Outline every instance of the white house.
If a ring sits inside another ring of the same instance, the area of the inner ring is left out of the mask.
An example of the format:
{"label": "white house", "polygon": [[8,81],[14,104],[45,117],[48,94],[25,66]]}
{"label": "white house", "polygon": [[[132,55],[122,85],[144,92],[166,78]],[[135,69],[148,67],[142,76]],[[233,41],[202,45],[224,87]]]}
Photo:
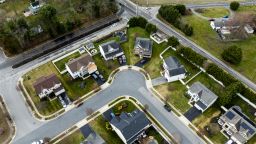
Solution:
{"label": "white house", "polygon": [[164,73],[164,77],[168,80],[166,81],[171,82],[186,78],[186,71],[183,65],[181,65],[176,57],[173,57],[171,56],[169,57],[165,59],[164,59],[163,63]]}
{"label": "white house", "polygon": [[187,92],[187,94],[191,97],[189,102],[192,103],[194,103],[194,106],[199,110],[203,112],[207,109],[217,100],[218,96],[217,96],[211,91],[209,89],[199,82],[194,82],[196,83],[193,83]]}
{"label": "white house", "polygon": [[83,78],[83,79],[87,77],[94,72],[97,71],[97,67],[92,58],[89,54],[86,54],[78,58],[72,60],[65,64],[66,68],[66,69],[72,77],[74,79],[79,78],[77,77]]}
{"label": "white house", "polygon": [[121,116],[115,116],[110,122],[111,125],[113,129],[124,143],[127,144],[131,144],[135,142],[137,140],[144,134],[145,130],[151,126],[151,122],[147,119],[146,115],[141,111],[140,110],[136,110],[130,113],[123,112],[119,115]]}
{"label": "white house", "polygon": [[56,97],[57,96],[65,92],[65,91],[61,83],[55,74],[50,74],[52,75],[46,76],[40,77],[40,78],[36,80],[36,81],[33,85],[34,88],[36,93],[40,98],[40,99],[48,96],[53,93]]}
{"label": "white house", "polygon": [[108,42],[107,42],[100,45],[99,46],[100,52],[102,56],[103,56],[105,60],[109,60],[113,59],[111,60],[115,59],[120,56],[124,54],[123,50],[122,49],[118,43],[113,40]]}

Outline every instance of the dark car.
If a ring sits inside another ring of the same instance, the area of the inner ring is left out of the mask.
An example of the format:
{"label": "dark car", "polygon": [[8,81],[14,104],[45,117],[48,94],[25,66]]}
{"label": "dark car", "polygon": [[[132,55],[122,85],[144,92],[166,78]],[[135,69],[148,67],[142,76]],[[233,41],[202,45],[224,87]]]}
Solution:
{"label": "dark car", "polygon": [[165,104],[164,107],[168,112],[171,112],[171,107],[169,105]]}
{"label": "dark car", "polygon": [[147,59],[143,59],[139,62],[142,64],[145,64],[147,61]]}
{"label": "dark car", "polygon": [[80,103],[76,106],[77,108],[83,105],[83,101],[82,103]]}

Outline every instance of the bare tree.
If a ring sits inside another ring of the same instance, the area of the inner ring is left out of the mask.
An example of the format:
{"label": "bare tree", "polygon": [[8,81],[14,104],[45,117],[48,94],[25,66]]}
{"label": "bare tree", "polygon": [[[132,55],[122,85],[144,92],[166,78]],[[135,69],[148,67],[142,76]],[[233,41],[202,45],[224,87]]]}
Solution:
{"label": "bare tree", "polygon": [[94,113],[94,110],[91,108],[86,108],[85,110],[87,115],[90,115]]}
{"label": "bare tree", "polygon": [[51,138],[47,137],[43,137],[45,138],[43,140],[44,144],[48,144],[50,142]]}

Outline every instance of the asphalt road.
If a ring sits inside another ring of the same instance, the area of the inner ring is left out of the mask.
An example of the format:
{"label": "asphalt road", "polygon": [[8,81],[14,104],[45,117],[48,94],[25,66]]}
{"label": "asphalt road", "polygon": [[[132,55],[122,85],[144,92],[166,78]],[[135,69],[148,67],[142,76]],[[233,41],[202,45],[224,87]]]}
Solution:
{"label": "asphalt road", "polygon": [[14,144],[27,144],[35,140],[41,139],[44,137],[53,137],[67,129],[71,127],[76,123],[83,119],[87,116],[86,111],[85,113],[86,108],[91,108],[96,111],[114,99],[120,96],[127,95],[132,96],[139,100],[143,104],[147,104],[149,107],[149,111],[171,134],[175,133],[181,136],[181,143],[184,144],[194,143],[195,144],[202,144],[204,143],[191,129],[186,126],[173,114],[166,111],[163,107],[164,104],[159,101],[156,97],[152,95],[150,91],[147,89],[144,76],[139,72],[132,70],[125,70],[118,73],[117,74],[111,86],[93,96],[87,100],[81,107],[73,109],[61,116],[56,119],[46,123],[31,132],[25,136],[21,138],[14,141]]}
{"label": "asphalt road", "polygon": [[[242,82],[255,91],[256,91],[256,84],[254,83],[246,77],[239,73],[211,54],[195,43],[179,33],[167,25],[156,18],[156,9],[154,9],[154,13],[153,14],[151,13],[146,9],[142,7],[136,7],[136,5],[128,0],[119,0],[119,3],[123,4],[128,10],[134,14],[137,12],[137,14],[145,18],[149,21],[157,26],[157,27],[168,35],[177,37],[182,44],[191,48],[198,53],[203,56],[210,60],[216,64],[221,68],[225,70],[234,77],[241,81]],[[208,3],[210,4],[200,5],[188,5],[189,7],[194,8],[211,7],[222,6],[226,6],[229,4],[225,3]],[[245,5],[255,5],[256,1],[250,1],[246,2],[243,2],[240,4]]]}

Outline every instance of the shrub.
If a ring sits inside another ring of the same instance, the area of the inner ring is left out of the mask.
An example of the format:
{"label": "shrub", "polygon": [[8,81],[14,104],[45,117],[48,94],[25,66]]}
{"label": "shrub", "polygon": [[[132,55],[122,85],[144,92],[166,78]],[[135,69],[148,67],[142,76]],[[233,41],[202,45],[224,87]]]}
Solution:
{"label": "shrub", "polygon": [[206,70],[207,73],[213,76],[218,80],[220,81],[226,86],[230,85],[232,83],[236,82],[237,80],[223,70],[216,65],[212,63],[210,64],[209,65]]}
{"label": "shrub", "polygon": [[173,6],[169,5],[170,6],[161,6],[158,12],[159,12],[160,16],[164,18],[167,22],[172,23],[173,23],[181,16],[178,10]]}
{"label": "shrub", "polygon": [[129,21],[128,23],[130,27],[134,27],[138,26],[142,28],[145,28],[147,24],[148,23],[146,19],[142,17],[132,17]]}
{"label": "shrub", "polygon": [[180,29],[184,32],[184,34],[188,36],[192,36],[193,34],[193,27],[189,26],[191,25],[186,24],[184,28]]}
{"label": "shrub", "polygon": [[223,51],[223,53],[221,55],[224,60],[231,63],[236,65],[240,63],[242,59],[242,49],[239,47],[235,46],[231,46],[229,47]]}
{"label": "shrub", "polygon": [[236,94],[240,92],[241,92],[242,84],[239,82],[235,82],[231,84],[225,88],[224,93],[223,95],[220,95],[218,102],[218,103],[221,107],[222,105],[224,106],[230,104],[230,103],[234,97],[235,98],[237,96]]}
{"label": "shrub", "polygon": [[171,47],[175,47],[179,45],[180,44],[177,38],[173,36],[171,36],[168,40],[168,45],[173,46]]}
{"label": "shrub", "polygon": [[147,23],[146,28],[145,28],[148,33],[153,33],[157,31],[157,30],[156,26],[150,23]]}
{"label": "shrub", "polygon": [[181,4],[178,4],[174,6],[179,12],[181,15],[185,15],[186,13],[186,6]]}
{"label": "shrub", "polygon": [[239,2],[234,1],[230,3],[230,9],[234,11],[235,11],[239,8],[240,4]]}
{"label": "shrub", "polygon": [[207,59],[199,54],[195,52],[191,49],[186,47],[182,47],[180,48],[179,48],[177,52],[180,54],[184,54],[182,55],[187,59],[200,66],[203,66],[204,63]]}

